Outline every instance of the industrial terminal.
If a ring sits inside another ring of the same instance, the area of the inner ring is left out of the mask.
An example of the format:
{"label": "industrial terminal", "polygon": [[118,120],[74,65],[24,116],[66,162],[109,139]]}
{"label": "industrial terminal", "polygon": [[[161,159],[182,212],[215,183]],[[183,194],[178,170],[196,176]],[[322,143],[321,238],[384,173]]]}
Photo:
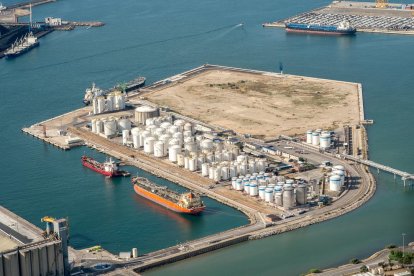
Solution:
{"label": "industrial terminal", "polygon": [[[140,178],[132,178],[131,189],[142,196],[176,212],[198,213],[205,209],[198,195],[207,196],[240,210],[249,217],[251,224],[144,255],[128,253],[127,259],[107,253],[104,259],[111,269],[126,268],[138,272],[250,239],[257,239],[285,232],[336,217],[355,209],[371,198],[377,187],[368,167],[392,173],[410,184],[413,179],[412,175],[368,160],[367,136],[365,127],[374,121],[365,119],[361,84],[206,64],[147,86],[125,91],[115,88],[108,93],[92,93],[90,88],[85,91],[91,101],[84,107],[22,129],[26,133],[64,150],[79,146],[88,146],[119,160],[124,164],[132,165],[188,188],[192,192],[186,195],[199,206],[197,210],[181,209],[183,197]],[[82,257],[90,268],[99,263],[99,259]],[[92,91],[102,91],[94,85]],[[105,172],[106,168],[102,167],[102,174],[111,175]],[[101,169],[90,167],[96,171]]]}
{"label": "industrial terminal", "polygon": [[280,27],[290,29],[288,24],[299,24],[304,26],[303,31],[311,32],[312,26],[340,26],[342,22],[346,22],[359,32],[406,34],[410,35],[414,34],[414,5],[401,3],[400,4],[390,3],[386,0],[376,0],[375,3],[371,2],[339,1],[335,1],[324,7],[319,8],[284,19],[269,23],[264,23],[263,27]]}

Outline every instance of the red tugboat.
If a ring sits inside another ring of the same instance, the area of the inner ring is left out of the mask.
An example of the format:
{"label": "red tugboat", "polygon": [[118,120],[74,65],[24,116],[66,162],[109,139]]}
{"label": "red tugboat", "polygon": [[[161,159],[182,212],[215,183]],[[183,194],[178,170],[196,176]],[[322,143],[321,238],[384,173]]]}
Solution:
{"label": "red tugboat", "polygon": [[81,159],[82,163],[82,165],[91,169],[99,173],[109,177],[128,176],[130,176],[130,173],[126,171],[119,170],[118,163],[114,161],[110,157],[106,162],[102,163],[99,162],[90,157],[83,155]]}

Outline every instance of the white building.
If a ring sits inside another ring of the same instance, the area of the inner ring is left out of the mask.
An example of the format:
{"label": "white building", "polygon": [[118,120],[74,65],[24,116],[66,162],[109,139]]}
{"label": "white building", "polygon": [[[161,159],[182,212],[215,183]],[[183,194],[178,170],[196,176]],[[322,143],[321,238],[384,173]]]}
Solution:
{"label": "white building", "polygon": [[45,19],[45,23],[49,25],[50,26],[61,26],[62,24],[62,20],[61,18],[47,17]]}

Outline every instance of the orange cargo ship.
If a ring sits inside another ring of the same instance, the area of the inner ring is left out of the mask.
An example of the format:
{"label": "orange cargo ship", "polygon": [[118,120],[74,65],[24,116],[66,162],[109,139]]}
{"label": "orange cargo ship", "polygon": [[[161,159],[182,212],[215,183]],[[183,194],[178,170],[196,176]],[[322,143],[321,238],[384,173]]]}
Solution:
{"label": "orange cargo ship", "polygon": [[164,186],[159,186],[153,183],[147,179],[142,177],[134,177],[130,180],[134,185],[134,189],[137,194],[160,205],[165,207],[173,211],[180,213],[193,214],[197,214],[201,212],[205,209],[205,205],[201,200],[200,196],[196,195],[192,192],[180,194],[174,191],[170,190]]}

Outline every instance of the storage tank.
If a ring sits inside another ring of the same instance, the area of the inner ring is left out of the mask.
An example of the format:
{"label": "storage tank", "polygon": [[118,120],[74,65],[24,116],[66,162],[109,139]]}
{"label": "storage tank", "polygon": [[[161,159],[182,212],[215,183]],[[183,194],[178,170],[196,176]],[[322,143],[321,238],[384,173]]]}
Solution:
{"label": "storage tank", "polygon": [[313,132],[312,135],[312,145],[317,146],[319,145],[320,141],[319,133],[317,132]]}
{"label": "storage tank", "polygon": [[341,177],[341,184],[343,185],[345,181],[345,175],[344,171],[338,170],[333,170],[332,173],[332,175],[337,175]]}
{"label": "storage tank", "polygon": [[151,133],[149,131],[145,130],[141,132],[140,135],[140,145],[143,146],[144,146],[145,137],[146,138],[151,136]]}
{"label": "storage tank", "polygon": [[229,173],[229,167],[227,166],[223,166],[221,169],[221,179],[224,180],[228,180],[230,178]]}
{"label": "storage tank", "polygon": [[283,196],[283,208],[288,209],[289,209],[295,206],[295,202],[294,191],[293,187],[284,187]]}
{"label": "storage tank", "polygon": [[179,132],[175,133],[174,133],[172,137],[180,141],[180,145],[184,144],[183,143],[183,134]]}
{"label": "storage tank", "polygon": [[278,191],[277,193],[276,191],[274,195],[275,203],[277,206],[281,206],[282,208],[283,204],[283,201],[282,192]]}
{"label": "storage tank", "polygon": [[307,189],[306,185],[303,184],[299,184],[296,189],[296,201],[298,205],[303,205],[307,203]]}
{"label": "storage tank", "polygon": [[164,135],[165,131],[166,130],[160,127],[158,128],[156,128],[154,132],[155,134],[155,135],[159,136]]}
{"label": "storage tank", "polygon": [[189,158],[189,165],[188,169],[193,172],[197,170],[197,162],[196,158],[192,157],[193,158]]}
{"label": "storage tank", "polygon": [[181,152],[181,147],[178,145],[173,145],[169,147],[169,161],[173,162],[173,163],[177,162],[177,154]]}
{"label": "storage tank", "polygon": [[258,194],[260,199],[264,200],[265,198],[265,192],[266,186],[259,186],[258,189]]}
{"label": "storage tank", "polygon": [[202,150],[212,150],[213,148],[213,141],[209,139],[205,139],[201,141],[200,146]]}
{"label": "storage tank", "polygon": [[250,183],[249,182],[245,182],[244,185],[244,191],[246,194],[250,194]]}
{"label": "storage tank", "polygon": [[247,163],[242,163],[238,165],[238,168],[239,174],[244,175],[246,175],[248,171],[247,172],[248,167]]}
{"label": "storage tank", "polygon": [[93,133],[97,133],[97,129],[96,124],[97,120],[96,119],[92,119],[91,122],[91,130]]}
{"label": "storage tank", "polygon": [[187,142],[186,144],[185,142],[184,149],[190,152],[193,152],[197,150],[197,147],[195,143],[193,142]]}
{"label": "storage tank", "polygon": [[183,131],[183,134],[184,138],[189,137],[193,137],[192,132],[188,130],[184,130],[186,131]]}
{"label": "storage tank", "polygon": [[135,149],[137,149],[141,147],[139,134],[133,134],[132,137],[133,145]]}
{"label": "storage tank", "polygon": [[185,123],[183,127],[185,133],[185,131],[190,131],[191,134],[195,133],[193,131],[193,127],[191,123],[190,122],[186,122],[188,123]]}
{"label": "storage tank", "polygon": [[190,157],[186,156],[184,158],[184,167],[185,169],[189,169],[189,158]]}
{"label": "storage tank", "polygon": [[208,177],[209,171],[209,164],[207,163],[203,163],[201,166],[201,173],[203,177]]}
{"label": "storage tank", "polygon": [[171,123],[169,122],[165,122],[167,121],[163,122],[160,124],[161,129],[162,127],[167,133],[170,127],[171,127]]}
{"label": "storage tank", "polygon": [[221,167],[219,166],[215,168],[214,169],[214,180],[218,182],[219,181],[221,180]]}
{"label": "storage tank", "polygon": [[339,192],[341,191],[342,183],[341,177],[338,175],[332,175],[329,179],[329,189],[332,191]]}
{"label": "storage tank", "polygon": [[262,171],[264,175],[264,170],[265,170],[267,166],[267,162],[266,159],[262,158],[261,158],[257,160],[256,165],[256,171]]}
{"label": "storage tank", "polygon": [[237,175],[237,166],[233,164],[229,166],[229,175],[232,179],[232,177],[236,177]]}
{"label": "storage tank", "polygon": [[158,141],[154,143],[154,156],[157,157],[164,157],[165,155],[164,146],[164,142],[162,141]]}
{"label": "storage tank", "polygon": [[322,149],[326,149],[330,148],[331,143],[331,139],[330,134],[322,133],[320,136],[320,148]]}
{"label": "storage tank", "polygon": [[206,162],[209,163],[215,162],[215,158],[214,154],[210,153],[206,154]]}
{"label": "storage tank", "polygon": [[129,119],[123,118],[118,121],[118,127],[120,131],[125,130],[131,130],[131,121]]}
{"label": "storage tank", "polygon": [[131,135],[140,135],[138,134],[142,131],[137,127],[135,127],[131,129]]}
{"label": "storage tank", "polygon": [[256,183],[250,183],[250,190],[249,192],[250,196],[257,196],[258,194],[258,187]]}
{"label": "storage tank", "polygon": [[102,96],[100,96],[96,98],[97,100],[97,113],[94,114],[97,114],[105,112],[106,105],[106,101],[104,97]]}
{"label": "storage tank", "polygon": [[154,152],[154,150],[155,138],[150,136],[144,139],[144,152],[149,154]]}
{"label": "storage tank", "polygon": [[101,134],[99,133],[104,133],[104,122],[101,120],[97,120],[96,123],[96,133]]}
{"label": "storage tank", "polygon": [[285,182],[285,184],[288,184],[293,185],[294,184],[294,180],[292,179],[286,179]]}
{"label": "storage tank", "polygon": [[110,137],[116,135],[117,131],[117,125],[115,120],[108,120],[104,122],[104,135],[108,137]]}
{"label": "storage tank", "polygon": [[209,179],[214,179],[214,173],[215,167],[214,166],[210,166],[209,169]]}
{"label": "storage tank", "polygon": [[113,111],[115,108],[115,97],[113,93],[111,93],[107,95],[106,100],[106,107],[108,111]]}
{"label": "storage tank", "polygon": [[248,159],[246,155],[238,155],[236,159],[237,162],[240,163],[245,162],[243,161],[248,161]]}
{"label": "storage tank", "polygon": [[122,110],[125,109],[125,97],[123,93],[119,91],[115,92],[115,102],[114,109],[118,110]]}
{"label": "storage tank", "polygon": [[311,144],[312,144],[312,130],[308,130],[306,133],[306,143]]}
{"label": "storage tank", "polygon": [[236,190],[238,191],[242,191],[244,188],[243,184],[242,179],[238,179],[236,182]]}
{"label": "storage tank", "polygon": [[256,171],[256,161],[252,160],[250,161],[249,162],[249,173],[255,173]]}
{"label": "storage tank", "polygon": [[160,109],[149,106],[140,106],[135,109],[135,121],[138,125],[139,124],[145,125],[147,119],[157,117],[159,116],[159,110]]}
{"label": "storage tank", "polygon": [[123,130],[122,131],[122,137],[123,145],[126,145],[128,142],[130,138],[130,131],[126,129],[125,129]]}
{"label": "storage tank", "polygon": [[179,127],[174,125],[173,125],[169,127],[168,132],[173,135],[174,134],[179,132]]}
{"label": "storage tank", "polygon": [[182,153],[178,153],[177,156],[177,165],[181,167],[184,167],[185,163],[184,159],[184,155]]}
{"label": "storage tank", "polygon": [[344,166],[340,165],[336,165],[332,168],[335,170],[338,170],[345,171],[345,170]]}
{"label": "storage tank", "polygon": [[266,188],[265,191],[265,201],[270,203],[273,202],[273,188]]}

